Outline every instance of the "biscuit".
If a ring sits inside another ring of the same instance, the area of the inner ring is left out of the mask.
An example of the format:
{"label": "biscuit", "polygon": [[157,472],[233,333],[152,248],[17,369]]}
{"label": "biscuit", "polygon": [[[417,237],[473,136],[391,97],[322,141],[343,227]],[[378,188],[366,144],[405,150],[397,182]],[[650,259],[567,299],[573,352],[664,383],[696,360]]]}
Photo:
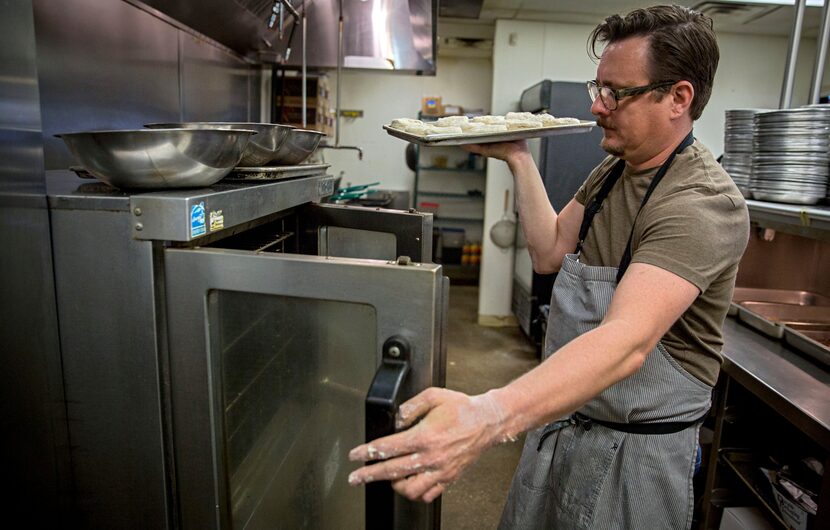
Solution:
{"label": "biscuit", "polygon": [[479,116],[472,118],[472,122],[478,123],[489,124],[504,124],[506,120],[504,116],[485,115],[483,116]]}
{"label": "biscuit", "polygon": [[443,135],[450,134],[460,134],[463,132],[461,127],[453,126],[444,126],[440,127],[431,125],[427,125],[425,134],[428,135],[439,134]]}
{"label": "biscuit", "polygon": [[535,121],[524,119],[507,119],[506,123],[508,130],[513,130],[531,128],[538,128],[543,127],[542,121]]}
{"label": "biscuit", "polygon": [[423,135],[427,134],[427,130],[428,126],[422,123],[420,124],[414,124],[406,126],[404,129],[405,132],[417,135]]}
{"label": "biscuit", "polygon": [[423,122],[421,120],[406,118],[398,118],[400,119],[395,119],[390,123],[390,127],[401,130],[405,130],[407,126],[418,125],[423,125]]}
{"label": "biscuit", "polygon": [[442,127],[461,126],[469,122],[469,118],[466,116],[449,116],[447,117],[440,118],[433,124],[437,127]]}
{"label": "biscuit", "polygon": [[510,121],[511,120],[531,120],[538,121],[532,113],[528,112],[508,112],[506,115],[506,120]]}
{"label": "biscuit", "polygon": [[481,124],[481,127],[466,132],[478,134],[488,133],[507,132],[508,130],[508,126],[504,124]]}

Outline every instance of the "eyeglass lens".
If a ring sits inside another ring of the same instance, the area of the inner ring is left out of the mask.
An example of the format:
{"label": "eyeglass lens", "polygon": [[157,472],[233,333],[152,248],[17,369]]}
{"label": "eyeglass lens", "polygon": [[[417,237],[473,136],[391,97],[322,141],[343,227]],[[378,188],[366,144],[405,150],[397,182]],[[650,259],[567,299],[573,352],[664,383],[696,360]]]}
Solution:
{"label": "eyeglass lens", "polygon": [[606,87],[601,87],[589,81],[588,86],[589,95],[593,103],[599,95],[603,104],[608,110],[615,110],[617,107],[617,101],[614,92],[610,89]]}

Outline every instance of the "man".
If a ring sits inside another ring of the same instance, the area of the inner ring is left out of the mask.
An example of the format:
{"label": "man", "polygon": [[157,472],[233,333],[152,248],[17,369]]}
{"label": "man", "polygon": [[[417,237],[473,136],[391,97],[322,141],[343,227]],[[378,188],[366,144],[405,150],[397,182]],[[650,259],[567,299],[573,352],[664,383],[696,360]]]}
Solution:
{"label": "man", "polygon": [[700,422],[708,410],[721,359],[722,331],[740,257],[748,240],[749,219],[741,194],[705,146],[692,138],[692,126],[708,102],[719,54],[710,19],[682,6],[658,6],[608,18],[592,32],[588,45],[595,55],[597,44],[605,43],[594,81],[588,83],[593,113],[604,133],[602,146],[611,155],[591,173],[572,201],[558,213],[552,209],[535,166],[524,142],[479,145],[470,150],[506,161],[514,176],[519,212],[536,272],[559,272],[553,291],[544,362],[505,387],[473,397],[443,389],[429,389],[400,406],[398,427],[414,427],[352,450],[352,460],[384,460],[351,473],[351,484],[390,479],[395,490],[408,498],[431,502],[488,446],[509,440],[530,429],[502,518],[501,528],[690,528],[693,509],[692,483]]}

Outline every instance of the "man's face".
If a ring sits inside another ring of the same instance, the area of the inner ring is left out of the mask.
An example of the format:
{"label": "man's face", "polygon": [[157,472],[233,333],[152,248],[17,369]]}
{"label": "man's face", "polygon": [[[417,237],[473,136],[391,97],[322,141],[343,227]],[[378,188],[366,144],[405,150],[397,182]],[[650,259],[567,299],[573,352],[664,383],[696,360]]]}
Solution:
{"label": "man's face", "polygon": [[[654,145],[659,143],[660,135],[664,135],[667,116],[666,97],[658,103],[659,95],[653,91],[644,94],[625,97],[619,100],[617,108],[611,112],[598,96],[592,105],[591,111],[597,118],[598,125],[603,128],[604,136],[600,146],[609,153],[630,162],[638,162],[651,154]],[[597,68],[596,81],[601,85],[616,89],[644,86],[652,83],[647,70],[649,55],[648,40],[643,37],[634,37],[607,45]]]}

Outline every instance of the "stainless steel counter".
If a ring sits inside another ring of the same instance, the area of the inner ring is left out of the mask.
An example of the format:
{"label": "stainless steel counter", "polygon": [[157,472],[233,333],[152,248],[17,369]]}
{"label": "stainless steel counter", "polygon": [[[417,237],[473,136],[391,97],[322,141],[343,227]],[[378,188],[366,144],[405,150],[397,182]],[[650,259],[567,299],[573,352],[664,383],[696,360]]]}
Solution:
{"label": "stainless steel counter", "polygon": [[823,447],[830,450],[830,373],[781,342],[771,340],[742,324],[733,318],[727,318],[724,326],[723,369],[725,373],[759,397],[774,410],[786,418]]}

